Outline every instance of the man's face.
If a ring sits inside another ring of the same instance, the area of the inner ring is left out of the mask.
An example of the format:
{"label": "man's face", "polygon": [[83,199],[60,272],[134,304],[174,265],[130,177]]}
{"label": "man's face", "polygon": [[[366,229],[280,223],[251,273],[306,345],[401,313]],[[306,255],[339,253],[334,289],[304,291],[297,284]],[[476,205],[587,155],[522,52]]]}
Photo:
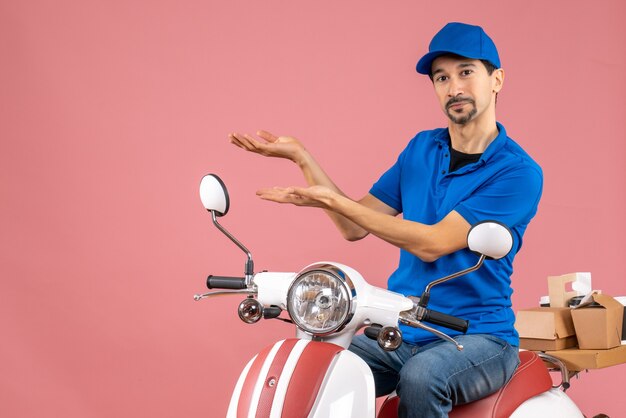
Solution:
{"label": "man's face", "polygon": [[432,66],[432,75],[435,91],[444,112],[453,123],[463,125],[479,117],[488,109],[495,111],[495,94],[501,89],[503,78],[503,71],[499,68],[489,75],[485,66],[481,61],[459,57],[442,56],[434,60]]}

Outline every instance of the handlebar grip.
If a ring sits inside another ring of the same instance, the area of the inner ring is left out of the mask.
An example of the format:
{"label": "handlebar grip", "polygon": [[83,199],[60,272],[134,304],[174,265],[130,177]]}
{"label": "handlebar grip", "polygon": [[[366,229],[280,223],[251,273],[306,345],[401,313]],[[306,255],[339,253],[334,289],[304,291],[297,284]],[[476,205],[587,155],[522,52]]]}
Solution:
{"label": "handlebar grip", "polygon": [[379,335],[382,328],[383,327],[379,324],[372,324],[364,329],[364,335],[373,340],[377,340]]}
{"label": "handlebar grip", "polygon": [[207,278],[207,287],[210,289],[218,288],[221,289],[233,289],[237,290],[246,288],[245,278],[239,277],[219,276],[209,275]]}
{"label": "handlebar grip", "polygon": [[439,325],[459,332],[466,333],[468,329],[469,325],[469,321],[453,316],[442,313],[434,310],[426,309],[426,313],[422,319],[422,321],[431,323],[432,324]]}

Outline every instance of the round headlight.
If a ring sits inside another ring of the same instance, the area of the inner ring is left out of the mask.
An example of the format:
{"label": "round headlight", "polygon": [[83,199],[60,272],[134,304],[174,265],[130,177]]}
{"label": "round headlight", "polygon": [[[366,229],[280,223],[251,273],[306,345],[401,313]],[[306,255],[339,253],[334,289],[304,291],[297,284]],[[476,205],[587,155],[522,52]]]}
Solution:
{"label": "round headlight", "polygon": [[287,308],[291,318],[298,327],[308,333],[318,336],[327,335],[340,329],[351,320],[353,312],[352,301],[355,295],[352,285],[344,272],[330,265],[314,266],[299,274],[290,287],[287,300]]}

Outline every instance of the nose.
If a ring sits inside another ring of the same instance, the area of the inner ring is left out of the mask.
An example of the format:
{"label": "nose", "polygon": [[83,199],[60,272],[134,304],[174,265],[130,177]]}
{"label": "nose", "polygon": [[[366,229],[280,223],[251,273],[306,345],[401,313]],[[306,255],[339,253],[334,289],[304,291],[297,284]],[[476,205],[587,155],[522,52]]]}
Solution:
{"label": "nose", "polygon": [[464,92],[463,84],[462,81],[455,77],[451,77],[450,82],[448,84],[448,95],[450,98],[458,96],[462,96]]}

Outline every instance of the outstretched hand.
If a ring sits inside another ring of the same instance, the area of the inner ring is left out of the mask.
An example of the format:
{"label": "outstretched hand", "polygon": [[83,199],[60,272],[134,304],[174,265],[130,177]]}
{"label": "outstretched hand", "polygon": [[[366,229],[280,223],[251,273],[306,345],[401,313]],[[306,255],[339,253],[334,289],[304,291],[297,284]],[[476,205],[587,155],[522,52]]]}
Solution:
{"label": "outstretched hand", "polygon": [[270,157],[285,158],[295,162],[300,158],[305,147],[295,138],[287,136],[277,136],[265,131],[258,131],[257,134],[264,142],[262,142],[247,134],[231,133],[229,137],[231,143],[238,147],[251,152]]}
{"label": "outstretched hand", "polygon": [[321,186],[312,186],[307,188],[297,187],[276,187],[257,191],[257,195],[262,199],[280,203],[289,203],[299,206],[316,207],[330,210],[333,199],[338,195],[327,187]]}

